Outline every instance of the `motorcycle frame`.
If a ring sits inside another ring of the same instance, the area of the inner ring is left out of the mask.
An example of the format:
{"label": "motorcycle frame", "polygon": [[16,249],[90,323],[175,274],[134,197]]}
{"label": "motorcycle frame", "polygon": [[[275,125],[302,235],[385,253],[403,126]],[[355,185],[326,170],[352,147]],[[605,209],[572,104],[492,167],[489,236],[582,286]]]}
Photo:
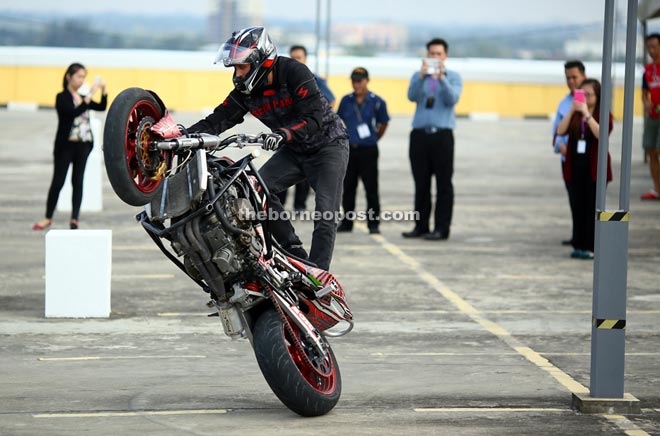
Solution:
{"label": "motorcycle frame", "polygon": [[[213,176],[208,174],[207,190],[203,198],[207,198],[198,208],[176,222],[167,227],[160,223],[153,223],[145,209],[135,217],[166,257],[206,292],[214,297],[212,305],[218,310],[210,316],[219,316],[222,308],[217,302],[227,293],[223,285],[221,290],[201,272],[204,281],[192,276],[181,261],[163,244],[162,239],[173,241],[174,232],[182,232],[185,226],[195,225],[194,221],[201,219],[202,215],[214,213],[222,223],[223,229],[238,233],[245,231],[233,226],[228,221],[218,202],[229,188],[241,177],[245,178],[245,183],[249,188],[251,196],[251,203],[255,209],[261,207],[267,210],[271,193],[253,163],[255,153],[250,153],[224,169],[234,172],[216,193],[213,181]],[[281,247],[274,248],[269,223],[268,215],[263,222],[263,241],[261,266],[271,270],[255,277],[271,288],[270,296],[260,293],[252,292],[253,296],[261,297],[259,302],[246,308],[230,299],[226,302],[237,309],[245,335],[252,344],[253,340],[252,332],[256,318],[253,314],[267,299],[274,306],[279,306],[285,316],[285,322],[293,322],[307,338],[321,356],[327,352],[323,335],[311,323],[298,307],[295,293],[287,291],[286,283],[277,283],[272,279],[279,276],[272,268],[271,261],[276,257],[280,263],[284,262],[291,271],[296,270],[280,252]],[[254,176],[263,191],[259,193],[252,184],[249,176]],[[195,149],[195,142],[186,141],[182,149]],[[201,144],[199,150],[206,153]],[[194,236],[190,239],[198,240]]]}

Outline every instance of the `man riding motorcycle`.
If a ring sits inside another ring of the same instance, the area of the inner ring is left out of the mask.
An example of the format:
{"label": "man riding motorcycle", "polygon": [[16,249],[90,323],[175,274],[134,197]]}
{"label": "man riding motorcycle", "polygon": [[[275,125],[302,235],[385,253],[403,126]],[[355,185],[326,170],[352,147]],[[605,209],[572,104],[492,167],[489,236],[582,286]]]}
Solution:
{"label": "man riding motorcycle", "polygon": [[[343,124],[318,89],[313,74],[305,65],[290,58],[278,56],[276,47],[264,27],[250,27],[234,33],[220,49],[215,62],[221,62],[227,67],[234,66],[233,84],[235,88],[210,115],[188,128],[189,132],[218,134],[242,122],[248,111],[273,131],[264,135],[264,149],[277,152],[258,170],[272,193],[278,193],[306,179],[315,192],[316,201],[313,232],[309,260],[323,269],[329,270],[334,245],[344,177],[349,157],[348,137]],[[291,223],[282,217],[284,209],[276,195],[269,197],[269,216],[278,216],[270,225],[273,235],[286,251],[296,256],[306,258],[306,253]]]}

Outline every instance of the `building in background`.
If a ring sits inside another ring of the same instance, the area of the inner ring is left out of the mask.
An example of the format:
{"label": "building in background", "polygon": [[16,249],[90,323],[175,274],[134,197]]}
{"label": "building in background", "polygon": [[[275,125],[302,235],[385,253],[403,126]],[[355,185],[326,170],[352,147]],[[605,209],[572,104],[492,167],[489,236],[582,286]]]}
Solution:
{"label": "building in background", "polygon": [[363,49],[374,50],[380,52],[402,52],[408,47],[408,28],[405,24],[383,23],[369,23],[365,24],[345,23],[337,23],[332,25],[331,36],[333,45],[342,46],[348,50],[359,47]]}
{"label": "building in background", "polygon": [[242,29],[249,26],[258,26],[263,25],[263,10],[264,12],[263,0],[209,0],[210,2],[208,21],[208,30],[207,35],[209,40],[215,42],[219,42],[227,40],[232,32]]}

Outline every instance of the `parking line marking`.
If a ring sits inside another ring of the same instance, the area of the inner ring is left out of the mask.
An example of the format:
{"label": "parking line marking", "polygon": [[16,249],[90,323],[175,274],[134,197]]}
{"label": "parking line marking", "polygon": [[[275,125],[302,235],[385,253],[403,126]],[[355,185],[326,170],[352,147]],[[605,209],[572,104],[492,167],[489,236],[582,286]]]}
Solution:
{"label": "parking line marking", "polygon": [[[466,301],[450,289],[441,281],[423,268],[417,260],[406,254],[397,246],[389,242],[381,235],[370,235],[376,241],[387,251],[397,258],[402,263],[407,265],[416,272],[420,278],[471,319],[496,336],[529,361],[550,374],[558,382],[572,393],[589,393],[588,388],[575,380],[531,348],[524,345],[504,328],[482,316],[479,310]],[[357,227],[365,231],[364,225],[360,223]]]}
{"label": "parking line marking", "polygon": [[204,355],[138,355],[136,356],[88,356],[66,357],[39,357],[37,361],[87,361],[110,360],[119,360],[142,359],[175,359],[204,358],[208,357]]}
{"label": "parking line marking", "polygon": [[37,419],[50,418],[84,418],[107,417],[121,417],[144,416],[155,416],[186,415],[209,414],[223,414],[228,413],[228,409],[203,409],[199,410],[173,410],[151,411],[137,411],[131,412],[127,411],[119,412],[82,412],[60,413],[55,413],[33,414],[32,417]]}
{"label": "parking line marking", "polygon": [[626,435],[631,436],[651,436],[650,434],[643,430],[634,423],[624,416],[620,415],[608,414],[602,414],[606,419],[610,421],[622,430]]}
{"label": "parking line marking", "polygon": [[523,408],[525,407],[517,408],[507,408],[479,407],[470,408],[454,407],[455,408],[450,407],[446,408],[414,408],[414,412],[431,413],[435,413],[442,412],[446,413],[457,412],[484,412],[486,413],[501,412],[558,412],[562,413],[573,412],[570,408]]}
{"label": "parking line marking", "polygon": [[[421,352],[399,353],[394,353],[378,352],[370,353],[370,355],[379,357],[394,356],[483,356],[521,355],[517,352],[500,352],[494,351],[492,352]],[[590,352],[538,352],[539,355],[546,356],[589,356]],[[652,352],[642,352],[636,353],[626,353],[626,356],[655,357],[660,356],[660,353]]]}
{"label": "parking line marking", "polygon": [[[592,353],[588,352],[540,352],[539,354],[543,355],[556,356],[588,356]],[[626,352],[624,356],[652,356],[650,357],[660,356],[660,353],[656,352]]]}

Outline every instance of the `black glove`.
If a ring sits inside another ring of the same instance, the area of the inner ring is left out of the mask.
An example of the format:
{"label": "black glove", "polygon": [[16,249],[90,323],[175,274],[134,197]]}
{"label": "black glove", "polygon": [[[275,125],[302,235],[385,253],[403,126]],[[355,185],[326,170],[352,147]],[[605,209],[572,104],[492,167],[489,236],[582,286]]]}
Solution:
{"label": "black glove", "polygon": [[284,135],[276,131],[269,133],[265,133],[260,136],[263,142],[262,147],[264,150],[273,151],[277,150],[284,141]]}

